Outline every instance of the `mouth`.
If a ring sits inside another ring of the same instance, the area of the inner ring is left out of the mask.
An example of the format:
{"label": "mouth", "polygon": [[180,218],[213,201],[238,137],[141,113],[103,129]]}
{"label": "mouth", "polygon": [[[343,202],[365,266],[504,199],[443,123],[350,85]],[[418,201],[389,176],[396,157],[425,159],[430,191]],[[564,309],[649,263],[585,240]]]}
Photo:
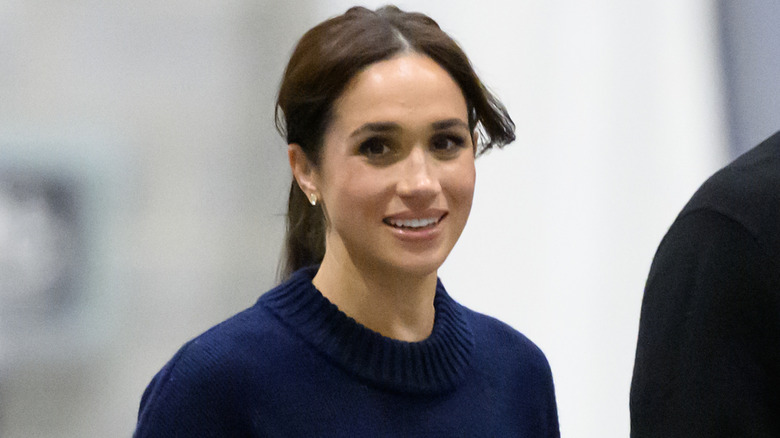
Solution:
{"label": "mouth", "polygon": [[404,219],[388,218],[382,219],[385,224],[395,228],[410,230],[420,230],[434,227],[446,217],[446,213],[438,217]]}

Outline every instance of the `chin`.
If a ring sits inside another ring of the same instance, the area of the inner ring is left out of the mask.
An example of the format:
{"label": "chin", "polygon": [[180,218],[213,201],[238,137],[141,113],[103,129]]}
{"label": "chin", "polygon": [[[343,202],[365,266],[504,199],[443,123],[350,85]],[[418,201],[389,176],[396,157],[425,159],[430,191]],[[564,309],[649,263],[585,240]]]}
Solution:
{"label": "chin", "polygon": [[415,257],[411,256],[398,263],[394,264],[394,269],[400,273],[400,274],[415,277],[425,277],[436,273],[443,263],[445,258],[438,258],[433,259],[426,257],[424,260],[420,259],[415,260]]}

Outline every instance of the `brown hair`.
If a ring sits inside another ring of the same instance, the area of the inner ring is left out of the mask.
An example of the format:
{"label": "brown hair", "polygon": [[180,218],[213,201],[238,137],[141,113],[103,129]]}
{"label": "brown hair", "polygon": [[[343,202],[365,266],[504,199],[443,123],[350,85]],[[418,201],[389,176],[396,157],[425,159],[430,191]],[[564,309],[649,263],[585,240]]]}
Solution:
{"label": "brown hair", "polygon": [[[361,7],[353,7],[344,14],[327,20],[308,31],[298,43],[285,70],[278,96],[275,115],[277,129],[289,144],[298,143],[312,165],[318,166],[325,131],[330,120],[333,103],[340,95],[349,81],[362,70],[372,64],[405,52],[416,52],[429,57],[449,73],[462,90],[467,104],[469,128],[480,135],[475,153],[478,155],[495,146],[501,147],[515,140],[514,125],[505,108],[482,84],[465,54],[455,41],[442,31],[434,20],[421,13],[405,12],[394,6],[386,6],[374,11]],[[290,190],[287,215],[286,250],[281,277],[286,278],[298,268],[322,262],[325,250],[325,219],[321,208],[310,206],[306,197],[293,178]]]}

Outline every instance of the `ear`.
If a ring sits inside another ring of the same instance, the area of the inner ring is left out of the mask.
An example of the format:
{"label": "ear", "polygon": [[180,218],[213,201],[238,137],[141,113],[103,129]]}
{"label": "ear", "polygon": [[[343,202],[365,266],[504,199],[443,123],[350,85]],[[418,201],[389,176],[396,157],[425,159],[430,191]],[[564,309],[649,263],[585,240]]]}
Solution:
{"label": "ear", "polygon": [[288,157],[293,176],[307,199],[311,194],[315,194],[319,199],[320,195],[317,189],[317,171],[314,165],[309,160],[299,145],[294,143],[288,145]]}
{"label": "ear", "polygon": [[478,149],[479,132],[476,128],[472,133],[472,140],[473,152],[475,156],[476,156]]}

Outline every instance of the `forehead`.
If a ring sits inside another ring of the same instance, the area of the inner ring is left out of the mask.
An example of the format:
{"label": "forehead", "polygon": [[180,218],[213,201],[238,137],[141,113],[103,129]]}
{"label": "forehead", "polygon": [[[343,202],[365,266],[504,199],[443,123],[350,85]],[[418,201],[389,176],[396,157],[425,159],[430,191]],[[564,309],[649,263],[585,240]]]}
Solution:
{"label": "forehead", "polygon": [[341,96],[334,103],[334,124],[347,125],[384,121],[408,122],[428,120],[432,118],[460,118],[466,121],[467,117],[466,101],[459,86],[445,70],[429,57],[414,53],[408,53],[372,64],[354,77],[348,84]]}

